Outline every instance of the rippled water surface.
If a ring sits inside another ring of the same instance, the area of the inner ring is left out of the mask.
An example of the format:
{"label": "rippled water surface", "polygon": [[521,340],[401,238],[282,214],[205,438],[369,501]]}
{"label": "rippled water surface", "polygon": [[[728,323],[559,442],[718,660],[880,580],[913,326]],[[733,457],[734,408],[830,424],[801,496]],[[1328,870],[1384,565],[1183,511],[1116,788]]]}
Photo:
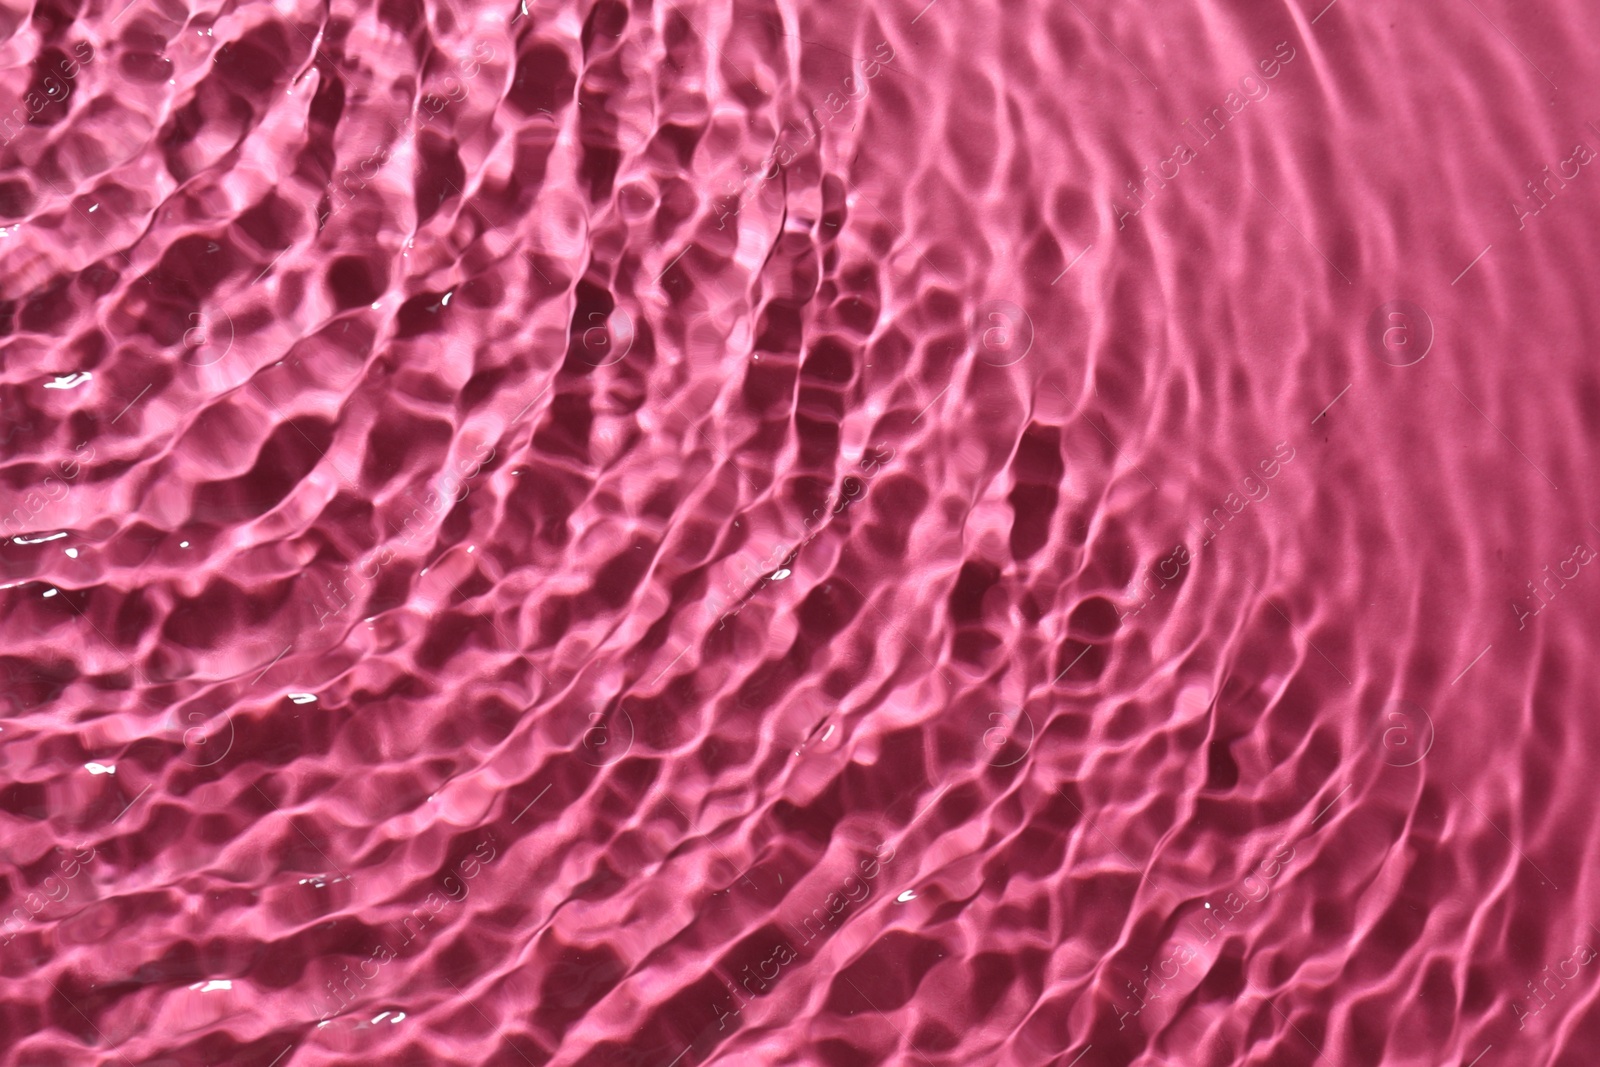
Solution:
{"label": "rippled water surface", "polygon": [[0,1065],[330,1065],[1226,1067],[1592,1067],[1600,1062],[1600,875],[1594,797],[1600,379],[1594,363],[1600,254],[1600,11],[1578,0],[1288,0],[528,3],[45,0],[0,12]]}

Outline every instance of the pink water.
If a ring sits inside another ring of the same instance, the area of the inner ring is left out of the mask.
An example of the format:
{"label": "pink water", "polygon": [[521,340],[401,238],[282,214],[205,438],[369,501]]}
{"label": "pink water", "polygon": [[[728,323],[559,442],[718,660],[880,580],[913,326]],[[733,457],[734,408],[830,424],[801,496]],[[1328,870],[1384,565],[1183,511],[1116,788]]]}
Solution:
{"label": "pink water", "polygon": [[809,1065],[1589,1067],[1600,1062],[1600,870],[1594,799],[1600,377],[1593,366],[1600,231],[1600,11],[1577,0],[1113,5],[1102,0],[900,3],[254,3],[52,2],[0,11],[0,696],[0,1065]]}

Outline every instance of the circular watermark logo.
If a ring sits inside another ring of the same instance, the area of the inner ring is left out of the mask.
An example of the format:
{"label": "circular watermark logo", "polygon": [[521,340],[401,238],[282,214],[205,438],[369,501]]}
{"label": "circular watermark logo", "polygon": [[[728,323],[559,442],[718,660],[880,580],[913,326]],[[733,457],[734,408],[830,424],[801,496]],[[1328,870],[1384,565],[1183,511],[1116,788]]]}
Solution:
{"label": "circular watermark logo", "polygon": [[234,327],[230,316],[219,309],[221,320],[217,320],[203,313],[191,313],[188,317],[189,326],[182,335],[181,356],[184,362],[194,366],[208,366],[219,361],[228,354],[234,341]]}
{"label": "circular watermark logo", "polygon": [[1036,734],[1033,722],[1024,709],[1019,707],[988,713],[987,719],[991,725],[982,733],[979,749],[980,754],[989,765],[997,767],[1007,767],[1015,765],[1027,756],[1035,739]]}
{"label": "circular watermark logo", "polygon": [[592,366],[601,367],[612,365],[626,357],[635,339],[635,328],[632,318],[620,308],[614,308],[608,316],[596,311],[589,314],[586,326],[579,335],[579,347],[584,361]]}
{"label": "circular watermark logo", "polygon": [[1430,751],[1435,739],[1434,726],[1428,713],[1419,706],[1409,701],[1394,700],[1384,706],[1377,725],[1384,761],[1394,767],[1408,767],[1419,763]]}
{"label": "circular watermark logo", "polygon": [[596,767],[608,766],[622,759],[631,749],[635,738],[634,726],[626,711],[620,705],[606,711],[591,711],[586,714],[584,728],[575,747],[576,754],[587,764]]}
{"label": "circular watermark logo", "polygon": [[1368,320],[1367,337],[1368,347],[1380,360],[1392,366],[1403,367],[1415,364],[1428,354],[1434,339],[1434,329],[1430,318],[1420,306],[1408,300],[1394,300],[1379,306]]}
{"label": "circular watermark logo", "polygon": [[1001,367],[1012,365],[1024,358],[1031,349],[1034,339],[1034,327],[1030,316],[1019,306],[1009,300],[990,300],[981,305],[976,314],[973,325],[973,342],[978,358],[990,366]]}
{"label": "circular watermark logo", "polygon": [[171,733],[179,735],[182,746],[179,757],[183,762],[196,767],[208,767],[217,764],[227,756],[235,740],[235,732],[231,717],[227,711],[209,715],[199,710],[180,713],[175,710],[169,715],[168,728]]}

